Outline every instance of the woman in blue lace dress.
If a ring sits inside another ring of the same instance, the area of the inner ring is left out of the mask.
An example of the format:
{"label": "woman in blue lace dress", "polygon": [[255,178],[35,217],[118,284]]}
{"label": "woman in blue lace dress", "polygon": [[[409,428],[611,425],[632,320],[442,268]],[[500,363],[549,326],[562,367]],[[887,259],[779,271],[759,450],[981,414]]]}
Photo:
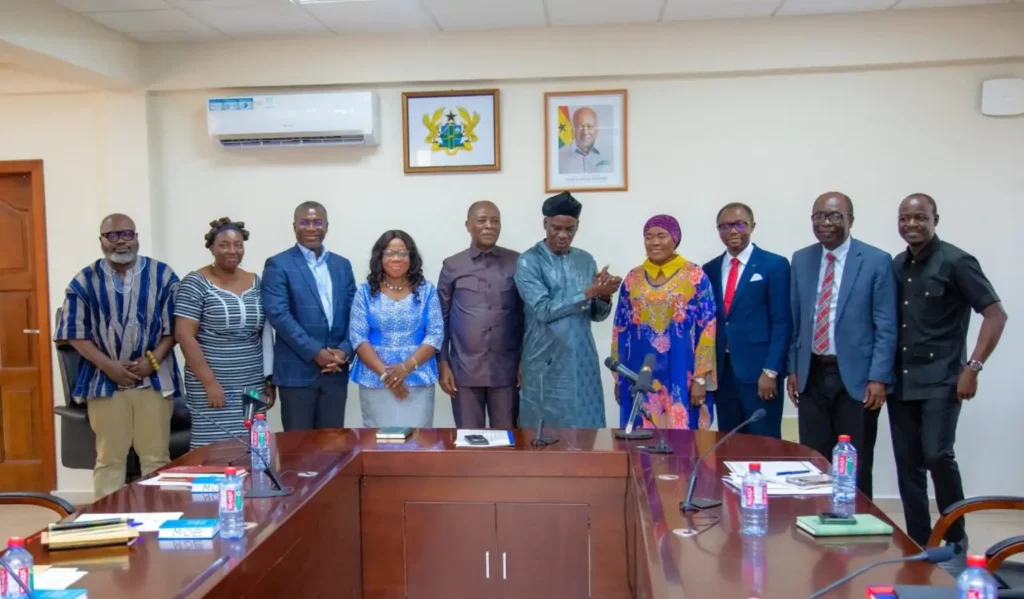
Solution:
{"label": "woman in blue lace dress", "polygon": [[435,388],[438,378],[435,356],[443,341],[444,327],[440,303],[434,286],[423,278],[422,261],[413,239],[403,231],[392,230],[382,234],[372,249],[369,278],[357,290],[350,316],[350,341],[357,355],[350,377],[358,385],[364,427],[376,428],[388,426],[432,427]]}

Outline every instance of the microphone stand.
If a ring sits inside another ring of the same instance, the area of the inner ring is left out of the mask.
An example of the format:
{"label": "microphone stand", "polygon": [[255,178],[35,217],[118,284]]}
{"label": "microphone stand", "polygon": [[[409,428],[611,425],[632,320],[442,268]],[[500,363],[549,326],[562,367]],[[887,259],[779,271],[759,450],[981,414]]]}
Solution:
{"label": "microphone stand", "polygon": [[558,437],[551,437],[547,438],[543,436],[544,410],[546,406],[546,398],[544,394],[544,376],[553,359],[549,358],[540,374],[540,407],[537,430],[534,438],[530,443],[535,447],[544,447],[552,445],[558,442]]}
{"label": "microphone stand", "polygon": [[0,566],[8,573],[10,578],[13,578],[24,593],[27,599],[35,599],[35,594],[20,578],[17,574],[3,559],[3,555],[7,553],[8,549],[4,549],[4,551],[0,553]]}
{"label": "microphone stand", "polygon": [[[194,411],[193,416],[198,415],[205,421],[227,435],[231,439],[240,444],[246,446],[253,458],[259,458],[263,471],[272,482],[276,489],[257,489],[251,488],[243,493],[245,498],[262,498],[283,497],[293,494],[293,488],[289,487],[284,487],[281,481],[269,463],[257,452],[251,452],[249,445],[234,435],[224,427],[208,416],[199,411]],[[255,463],[253,467],[255,470]]]}
{"label": "microphone stand", "polygon": [[617,438],[630,440],[649,439],[653,437],[653,433],[645,429],[638,429],[634,428],[634,423],[641,406],[644,396],[648,391],[640,387],[634,383],[632,387],[632,392],[633,398],[631,411],[627,421],[625,429],[617,429],[613,431],[613,435]]}
{"label": "microphone stand", "polygon": [[733,435],[746,426],[751,423],[759,420],[766,415],[765,409],[758,409],[745,421],[730,431],[720,439],[706,452],[695,462],[693,471],[689,481],[689,486],[685,500],[680,505],[680,509],[684,512],[697,511],[701,511],[720,506],[722,502],[721,500],[709,498],[694,498],[693,495],[695,490],[700,461],[701,462]]}
{"label": "microphone stand", "polygon": [[637,446],[637,450],[645,451],[649,453],[662,454],[670,454],[674,451],[673,447],[667,444],[663,431],[655,422],[653,417],[645,406],[639,405],[639,409],[647,420],[649,420],[658,432],[660,440],[658,445],[643,445]]}
{"label": "microphone stand", "polygon": [[[243,413],[244,426],[247,430],[251,429],[253,416],[259,408],[268,404],[260,398],[259,391],[250,388],[241,394]],[[246,447],[246,451],[241,453],[227,462],[228,465],[233,465],[239,460],[247,456],[251,455],[251,443]]]}

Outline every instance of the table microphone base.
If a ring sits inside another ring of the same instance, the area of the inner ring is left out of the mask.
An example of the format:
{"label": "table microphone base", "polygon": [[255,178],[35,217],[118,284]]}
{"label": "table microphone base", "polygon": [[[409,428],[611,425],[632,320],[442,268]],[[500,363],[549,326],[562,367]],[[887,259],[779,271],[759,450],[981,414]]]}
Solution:
{"label": "table microphone base", "polygon": [[289,487],[285,487],[281,489],[248,489],[243,492],[243,498],[250,499],[269,498],[289,496],[293,493],[293,488]]}
{"label": "table microphone base", "polygon": [[617,429],[613,431],[614,437],[620,439],[634,440],[649,439],[653,437],[653,433],[651,431],[643,429],[634,429],[627,434],[624,429]]}
{"label": "table microphone base", "polygon": [[684,513],[698,511],[702,511],[721,506],[722,502],[721,500],[701,498],[693,498],[689,503],[685,502],[681,503],[680,508]]}

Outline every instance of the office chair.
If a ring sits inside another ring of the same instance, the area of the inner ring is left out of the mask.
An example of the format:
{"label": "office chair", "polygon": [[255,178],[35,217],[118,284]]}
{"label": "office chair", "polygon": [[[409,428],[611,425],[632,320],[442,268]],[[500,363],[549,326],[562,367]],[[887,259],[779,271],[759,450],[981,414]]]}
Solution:
{"label": "office chair", "polygon": [[37,516],[34,509],[27,514],[18,512],[14,518],[10,517],[4,519],[5,527],[0,533],[0,550],[4,549],[4,543],[10,536],[28,536],[40,528],[44,528],[51,522],[57,521],[75,513],[75,507],[68,502],[60,498],[49,494],[29,492],[0,492],[0,506],[28,506],[41,508],[57,514],[55,520],[51,514]]}
{"label": "office chair", "polygon": [[[1024,536],[1015,536],[999,542],[986,550],[987,569],[996,579],[1000,586],[1000,597],[1024,597],[1024,563],[1005,560],[1014,555],[1024,553]],[[944,536],[952,524],[958,519],[969,513],[991,510],[1001,510],[1024,511],[1024,497],[1006,496],[982,496],[964,500],[950,505],[943,513],[934,526],[926,547],[936,547],[942,544]]]}

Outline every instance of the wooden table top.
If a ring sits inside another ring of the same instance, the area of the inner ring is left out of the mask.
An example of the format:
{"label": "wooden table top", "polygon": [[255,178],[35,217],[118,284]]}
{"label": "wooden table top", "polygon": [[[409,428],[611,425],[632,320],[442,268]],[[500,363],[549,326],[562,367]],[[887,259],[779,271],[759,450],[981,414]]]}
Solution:
{"label": "wooden table top", "polygon": [[[724,599],[800,599],[855,570],[876,561],[915,554],[922,550],[874,504],[860,494],[857,500],[857,513],[870,513],[894,525],[892,537],[816,539],[796,527],[795,517],[829,511],[831,498],[827,496],[770,497],[768,535],[760,538],[744,537],[740,532],[739,496],[720,481],[729,472],[723,461],[792,460],[809,461],[827,473],[829,462],[808,448],[792,443],[738,434],[700,464],[695,496],[721,499],[724,505],[704,512],[683,514],[679,508],[686,495],[695,460],[716,441],[717,434],[672,431],[668,439],[677,451],[672,456],[636,452],[631,462],[631,483],[641,506],[641,523],[652,590],[657,599],[709,598]],[[868,585],[919,584],[954,586],[954,579],[939,567],[921,562],[878,567],[827,595],[831,598],[863,599]]]}
{"label": "wooden table top", "polygon": [[[834,544],[819,543],[795,528],[794,517],[828,510],[828,497],[771,499],[769,535],[756,548],[739,535],[737,495],[723,489],[724,459],[814,459],[822,468],[826,462],[801,445],[739,434],[725,443],[710,460],[702,462],[698,495],[722,497],[726,504],[708,513],[721,513],[718,524],[697,536],[684,538],[671,531],[689,526],[677,507],[685,495],[694,460],[720,437],[716,432],[669,431],[667,435],[675,453],[662,456],[632,451],[631,444],[614,438],[610,430],[545,430],[545,436],[558,437],[558,443],[545,447],[532,447],[533,431],[516,430],[514,448],[455,448],[455,429],[418,429],[406,443],[378,444],[372,429],[278,432],[275,466],[284,484],[296,490],[285,498],[245,500],[246,520],[257,523],[242,542],[158,542],[155,533],[144,533],[133,547],[47,552],[36,535],[26,543],[38,564],[84,567],[89,573],[72,587],[87,589],[91,597],[144,597],[151,599],[203,595],[229,576],[247,576],[272,566],[275,554],[293,541],[279,530],[302,511],[333,478],[368,476],[489,476],[630,477],[639,497],[649,567],[657,598],[799,598],[856,568],[879,559],[916,553],[919,549],[901,530],[882,542]],[[81,509],[80,513],[182,512],[185,518],[217,518],[217,501],[198,501],[188,492],[134,484]],[[883,566],[831,597],[862,597],[868,583],[952,584],[952,578],[932,565]],[[190,452],[171,465],[225,464],[245,451],[238,443],[219,443]],[[864,497],[858,498],[858,511],[886,517]],[[764,564],[754,564],[743,558],[755,550],[763,550]],[[763,578],[761,595],[751,594],[755,576]],[[248,456],[237,463],[249,467]],[[261,477],[246,477],[266,484]],[[700,526],[701,514],[692,524]]]}

